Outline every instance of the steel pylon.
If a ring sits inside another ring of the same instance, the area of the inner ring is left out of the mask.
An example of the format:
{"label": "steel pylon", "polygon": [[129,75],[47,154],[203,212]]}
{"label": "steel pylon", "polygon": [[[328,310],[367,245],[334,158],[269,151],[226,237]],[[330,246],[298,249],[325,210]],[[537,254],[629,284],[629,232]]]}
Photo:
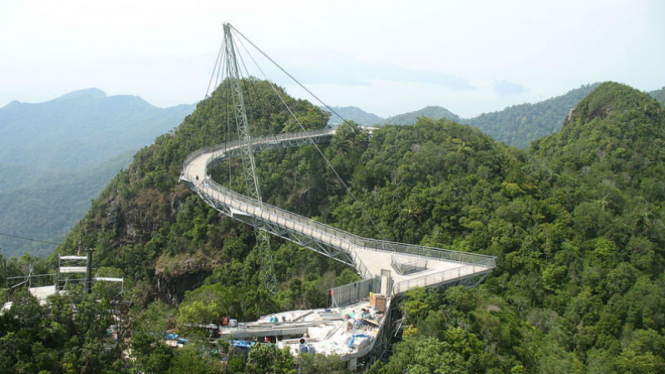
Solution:
{"label": "steel pylon", "polygon": [[[251,135],[241,83],[236,53],[230,24],[226,23],[223,27],[224,31],[226,63],[226,74],[230,84],[233,108],[238,138],[243,145],[240,149],[248,196],[255,198],[262,205],[262,199],[259,182],[256,171],[256,163],[252,146]],[[259,251],[263,281],[267,291],[273,296],[277,291],[278,287],[270,245],[270,235],[260,227],[255,227],[256,247]]]}

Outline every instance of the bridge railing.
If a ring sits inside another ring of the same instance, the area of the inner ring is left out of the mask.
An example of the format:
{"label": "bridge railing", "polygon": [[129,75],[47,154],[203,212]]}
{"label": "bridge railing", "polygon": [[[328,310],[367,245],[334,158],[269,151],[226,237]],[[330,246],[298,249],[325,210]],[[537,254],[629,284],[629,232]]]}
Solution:
{"label": "bridge railing", "polygon": [[[259,137],[253,139],[253,145],[265,143],[280,142],[287,140],[309,138],[321,136],[333,135],[336,130],[328,128],[314,130],[303,132],[288,133]],[[183,170],[186,170],[188,163],[204,154],[211,153],[213,154],[213,159],[223,155],[226,151],[238,148],[242,146],[244,142],[237,140],[231,142],[218,144],[201,148],[188,155],[183,162]]]}
{"label": "bridge railing", "polygon": [[[232,200],[242,203],[241,210],[251,213],[258,217],[278,224],[288,228],[294,229],[296,225],[301,226],[301,233],[320,239],[348,253],[353,253],[350,247],[354,246],[377,250],[382,250],[401,253],[426,258],[430,258],[467,264],[473,264],[491,268],[495,268],[495,258],[490,256],[422,246],[391,242],[361,237],[323,223],[318,222],[266,203],[260,203],[255,199],[241,194],[222,186],[209,178],[206,182],[210,188],[222,195],[226,196],[230,199],[222,203],[231,205]],[[365,268],[360,273],[370,273]],[[362,264],[359,260],[355,262]]]}
{"label": "bridge railing", "polygon": [[[471,264],[491,268],[495,268],[495,257],[451,250],[365,238],[347,232],[259,201],[231,190],[210,179],[206,179],[206,186],[202,183],[193,183],[194,187],[199,191],[207,186],[222,196],[228,197],[222,203],[232,206],[234,200],[242,206],[238,206],[239,210],[247,212],[261,219],[276,223],[290,229],[300,226],[299,232],[317,239],[351,254],[353,246],[369,249],[388,251],[466,264]],[[226,153],[242,146],[242,142],[236,141],[230,143],[207,147],[198,150],[186,158],[183,169],[183,173],[187,173],[187,165],[196,158],[208,153],[214,153],[206,161],[206,167],[217,159],[223,157],[228,157]],[[324,129],[306,132],[282,134],[254,139],[253,144],[272,143],[333,134],[335,130],[329,129]],[[363,269],[359,269],[364,278],[364,272],[370,273],[360,261],[356,261]],[[191,175],[185,175],[190,182],[194,180]]]}
{"label": "bridge railing", "polygon": [[369,279],[373,277],[374,276],[369,270],[356,253],[352,251],[350,254],[358,272],[364,280],[365,279]]}
{"label": "bridge railing", "polygon": [[402,293],[417,287],[426,287],[434,285],[440,285],[451,282],[460,280],[468,276],[475,276],[483,273],[474,266],[462,266],[459,267],[427,275],[398,282],[393,285],[392,294],[394,295]]}
{"label": "bridge railing", "polygon": [[[235,205],[245,211],[255,210],[258,208],[253,204],[258,202],[258,201],[238,193],[220,185],[216,182],[211,180],[205,180],[206,185],[216,192],[220,194],[220,198],[202,190],[195,186],[206,202],[208,202],[212,205],[216,202],[220,202],[225,205],[230,206]],[[305,230],[296,230],[296,225],[300,225],[304,227],[311,227],[307,219],[284,210],[264,203],[259,210],[259,217],[270,222],[276,223],[281,226],[306,234],[311,237],[315,237],[316,228],[310,229],[310,233]],[[356,253],[350,249],[350,245],[341,240],[334,246],[349,254],[358,272],[363,279],[369,279],[374,276],[369,270]],[[333,236],[323,241],[329,243]],[[322,239],[320,235],[317,238]]]}

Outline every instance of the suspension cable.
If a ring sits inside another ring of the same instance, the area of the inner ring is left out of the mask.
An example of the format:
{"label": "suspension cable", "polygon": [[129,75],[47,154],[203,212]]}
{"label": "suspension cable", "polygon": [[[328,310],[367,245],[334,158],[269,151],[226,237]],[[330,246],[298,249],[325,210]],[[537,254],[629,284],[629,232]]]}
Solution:
{"label": "suspension cable", "polygon": [[[276,137],[270,126],[270,119],[272,119],[272,115],[268,110],[268,106],[265,102],[265,98],[263,98],[258,91],[257,87],[260,83],[258,79],[254,80],[251,79],[251,75],[244,61],[242,54],[238,53],[238,58],[239,58],[248,78],[246,85],[247,89],[246,91],[248,100],[246,101],[255,107],[258,102],[258,109],[264,117],[261,117],[261,115],[254,117],[255,128],[257,131],[257,135]],[[256,62],[240,39],[237,39],[238,42],[251,58],[256,66]],[[260,130],[263,129],[260,118],[266,118],[267,124],[264,135]],[[236,45],[236,50],[240,52],[240,50]],[[236,40],[233,38],[235,44]]]}
{"label": "suspension cable", "polygon": [[[360,208],[363,214],[369,221],[384,241],[391,243],[383,232],[374,221],[361,202],[356,197],[351,190],[338,173],[318,145],[310,138],[308,138],[310,142],[316,149],[325,161],[327,165],[344,187],[346,191]],[[307,129],[302,124],[288,105],[282,96],[266,75],[248,50],[240,40],[240,43],[263,76],[283,104],[299,126],[303,132],[308,133]],[[243,38],[249,42],[253,46],[258,49],[256,46],[243,35]],[[268,57],[268,59],[276,65],[283,71],[273,60]],[[290,77],[295,80],[291,75],[285,72]],[[267,57],[263,52],[259,50],[263,55]],[[233,28],[238,33],[237,29]],[[311,93],[308,89],[307,91]]]}
{"label": "suspension cable", "polygon": [[61,244],[48,241],[31,238],[22,236],[16,235],[0,232],[0,235],[10,237],[36,242],[58,246]]}
{"label": "suspension cable", "polygon": [[[222,78],[224,73],[223,73],[226,68],[226,60],[224,56],[225,51],[222,51],[220,56],[221,60],[218,63],[218,68],[216,77],[215,82],[215,88],[216,86],[217,88],[220,83],[220,78]],[[222,47],[220,48],[224,48],[224,43],[222,43]]]}
{"label": "suspension cable", "polygon": [[[225,69],[226,69],[226,59],[224,58],[225,50],[223,50],[221,56],[221,62],[219,63],[220,69],[218,69],[215,84],[215,88],[216,86],[217,88],[221,81],[220,79],[223,78]],[[222,48],[224,47],[224,43],[222,43]]]}
{"label": "suspension cable", "polygon": [[294,77],[278,64],[250,40],[243,34],[233,26],[231,24],[231,28],[250,44],[266,58],[271,62],[285,74],[295,82],[303,89],[315,98],[318,102],[324,106],[332,113],[336,115],[341,118],[343,122],[347,122],[345,119],[313,93],[302,84]]}
{"label": "suspension cable", "polygon": [[[217,70],[220,65],[220,59],[222,56],[223,51],[224,43],[222,43],[218,52],[216,60],[213,69],[209,82],[208,86],[206,90],[205,98],[207,98],[209,94],[213,79],[216,75],[219,76],[219,71]],[[215,80],[215,86],[213,87],[217,87],[217,80]],[[214,73],[217,71],[217,74]]]}
{"label": "suspension cable", "polygon": [[[266,134],[260,133],[257,135],[271,135],[275,137],[270,126],[270,121],[272,118],[272,114],[268,110],[268,106],[265,102],[265,98],[260,94],[257,87],[261,84],[257,79],[253,80],[248,68],[245,64],[242,54],[238,53],[238,56],[247,75],[248,79],[246,85],[248,89],[246,90],[248,98],[248,102],[255,107],[258,102],[258,110],[261,112],[260,115],[253,118],[255,122],[255,127],[259,133],[262,128],[261,118],[266,118],[267,122]],[[237,40],[245,50],[247,50],[241,40]],[[236,50],[240,52],[240,49],[236,46]],[[237,42],[235,38],[233,42]]]}

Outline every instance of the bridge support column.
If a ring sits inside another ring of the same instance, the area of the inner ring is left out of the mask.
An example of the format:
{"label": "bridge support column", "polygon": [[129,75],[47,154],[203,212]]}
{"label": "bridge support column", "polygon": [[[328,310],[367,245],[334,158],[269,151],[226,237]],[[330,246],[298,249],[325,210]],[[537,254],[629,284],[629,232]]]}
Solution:
{"label": "bridge support column", "polygon": [[384,295],[389,296],[391,295],[392,288],[392,284],[391,271],[386,269],[381,269],[381,288],[380,293]]}
{"label": "bridge support column", "polygon": [[357,368],[358,363],[357,358],[351,358],[347,363],[347,367],[350,371],[354,372],[358,369]]}

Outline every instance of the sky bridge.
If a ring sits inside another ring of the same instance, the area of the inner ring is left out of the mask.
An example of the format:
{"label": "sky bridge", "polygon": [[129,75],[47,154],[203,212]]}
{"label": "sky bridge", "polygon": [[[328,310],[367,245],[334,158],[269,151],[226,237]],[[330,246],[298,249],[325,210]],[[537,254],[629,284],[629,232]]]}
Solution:
{"label": "sky bridge", "polygon": [[[429,247],[365,238],[271,205],[264,203],[256,170],[255,152],[328,142],[337,133],[335,128],[307,131],[274,85],[266,78],[268,84],[303,132],[257,137],[252,137],[241,81],[241,69],[233,36],[235,29],[229,24],[224,24],[224,42],[212,75],[225,73],[225,78],[217,80],[226,85],[228,95],[226,104],[234,116],[227,115],[227,129],[231,127],[229,117],[234,117],[238,140],[200,149],[185,158],[180,178],[208,204],[223,214],[254,227],[257,250],[261,259],[261,274],[267,293],[276,294],[278,287],[270,246],[270,234],[287,240],[353,267],[364,280],[330,290],[334,309],[317,312],[311,310],[293,318],[269,316],[267,321],[222,329],[221,334],[228,337],[238,336],[274,340],[298,354],[307,350],[296,349],[294,342],[305,343],[296,336],[306,330],[304,335],[314,339],[312,349],[327,354],[337,354],[347,361],[349,369],[356,370],[359,360],[372,361],[389,346],[393,330],[399,329],[399,313],[393,313],[399,296],[415,287],[434,287],[450,284],[476,285],[495,267],[495,257]],[[222,186],[211,178],[208,169],[216,163],[237,157],[241,159],[246,185],[246,195]],[[243,39],[295,81],[295,79],[243,35]],[[316,97],[313,93],[296,81],[306,91]],[[318,149],[324,160],[325,155]]]}
{"label": "sky bridge", "polygon": [[[186,158],[180,178],[207,203],[225,215],[354,267],[364,280],[387,275],[391,280],[385,283],[383,290],[388,296],[401,294],[416,287],[430,287],[456,282],[466,282],[475,283],[485,277],[495,266],[495,257],[463,252],[366,238],[358,236],[262,202],[229,189],[212,180],[208,174],[208,169],[213,163],[240,156],[244,145],[241,140],[200,149]],[[251,146],[254,151],[294,147],[309,144],[327,142],[337,132],[333,127],[320,130],[253,138]]]}

